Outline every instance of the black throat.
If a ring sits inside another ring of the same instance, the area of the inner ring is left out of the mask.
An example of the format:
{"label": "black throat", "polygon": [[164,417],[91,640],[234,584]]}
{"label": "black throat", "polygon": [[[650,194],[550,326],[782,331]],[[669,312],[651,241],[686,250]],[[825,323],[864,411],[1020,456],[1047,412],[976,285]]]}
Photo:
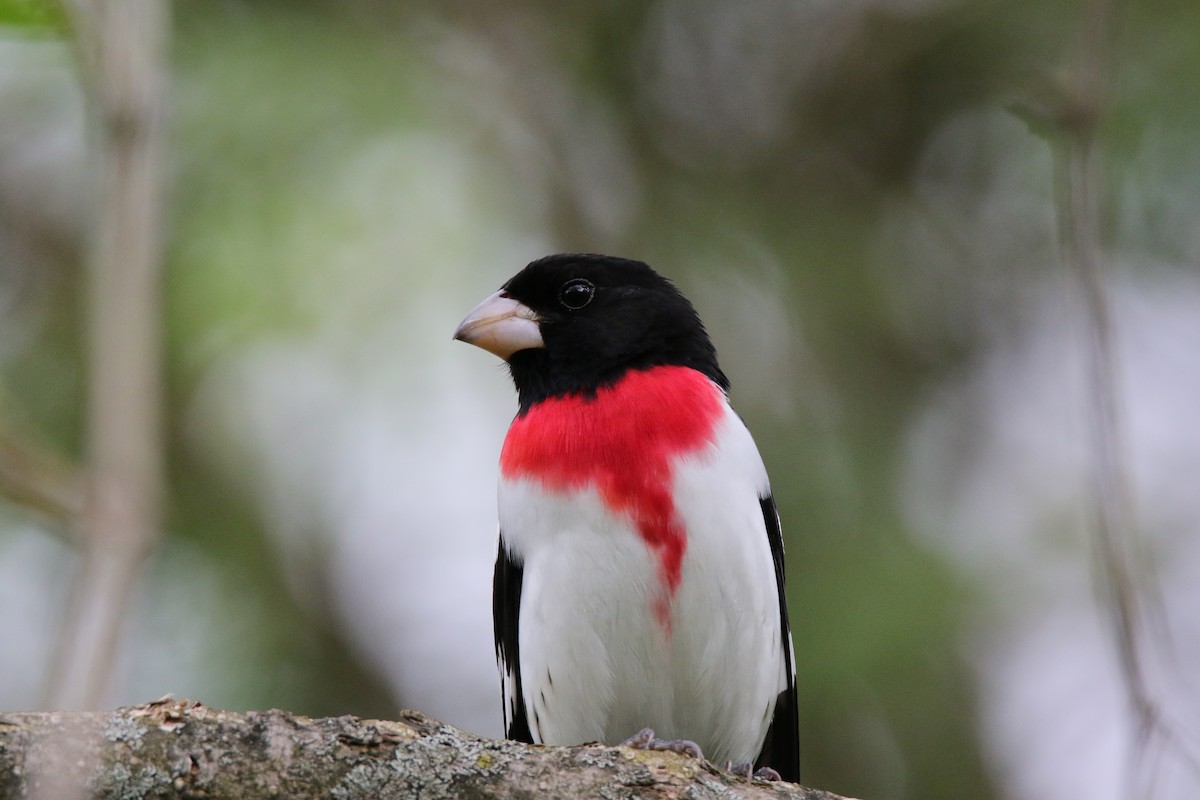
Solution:
{"label": "black throat", "polygon": [[522,416],[539,402],[553,397],[579,396],[588,399],[594,398],[598,390],[612,386],[631,371],[650,369],[657,366],[682,366],[698,370],[724,390],[729,390],[729,381],[718,366],[715,350],[705,336],[703,346],[690,348],[691,352],[671,352],[649,353],[633,358],[625,358],[618,364],[572,362],[570,358],[556,358],[552,352],[542,349],[520,351],[509,358],[508,367],[518,395],[519,407],[518,416]]}

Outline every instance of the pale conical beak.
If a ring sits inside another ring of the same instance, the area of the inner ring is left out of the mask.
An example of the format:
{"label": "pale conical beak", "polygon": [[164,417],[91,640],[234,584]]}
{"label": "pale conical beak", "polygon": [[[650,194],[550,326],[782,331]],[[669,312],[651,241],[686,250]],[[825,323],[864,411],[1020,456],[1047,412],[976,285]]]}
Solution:
{"label": "pale conical beak", "polygon": [[454,339],[478,346],[506,360],[515,353],[524,350],[545,347],[538,324],[539,319],[533,310],[499,291],[487,298],[474,308],[460,324],[454,334]]}

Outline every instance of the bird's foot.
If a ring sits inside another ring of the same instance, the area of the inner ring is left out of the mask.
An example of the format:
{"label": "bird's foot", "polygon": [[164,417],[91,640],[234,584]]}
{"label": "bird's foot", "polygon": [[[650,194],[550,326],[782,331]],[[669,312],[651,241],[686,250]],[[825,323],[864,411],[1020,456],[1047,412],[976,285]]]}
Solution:
{"label": "bird's foot", "polygon": [[669,751],[691,756],[698,759],[704,759],[702,751],[698,744],[689,740],[673,739],[663,739],[657,738],[653,729],[646,727],[633,736],[621,742],[621,746],[625,746],[643,750]]}
{"label": "bird's foot", "polygon": [[749,762],[736,764],[728,761],[725,766],[726,770],[743,777],[769,781],[782,781],[781,775],[775,770],[769,767],[764,767],[754,770],[754,764]]}

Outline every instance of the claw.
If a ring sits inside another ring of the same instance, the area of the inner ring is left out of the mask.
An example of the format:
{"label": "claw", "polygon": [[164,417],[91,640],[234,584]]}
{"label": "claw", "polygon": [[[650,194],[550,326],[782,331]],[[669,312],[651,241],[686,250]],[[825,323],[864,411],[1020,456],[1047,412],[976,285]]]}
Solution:
{"label": "claw", "polygon": [[630,747],[636,749],[647,749],[649,743],[654,740],[655,734],[652,728],[646,727],[620,743],[620,746]]}
{"label": "claw", "polygon": [[700,759],[704,758],[703,753],[698,744],[689,740],[675,739],[663,739],[657,738],[653,729],[646,727],[633,736],[621,742],[621,746],[631,747],[636,749],[674,752]]}
{"label": "claw", "polygon": [[725,767],[727,771],[745,778],[769,781],[781,781],[782,779],[779,773],[775,770],[769,767],[765,767],[755,770],[753,764],[748,762],[735,764],[732,762],[726,762]]}

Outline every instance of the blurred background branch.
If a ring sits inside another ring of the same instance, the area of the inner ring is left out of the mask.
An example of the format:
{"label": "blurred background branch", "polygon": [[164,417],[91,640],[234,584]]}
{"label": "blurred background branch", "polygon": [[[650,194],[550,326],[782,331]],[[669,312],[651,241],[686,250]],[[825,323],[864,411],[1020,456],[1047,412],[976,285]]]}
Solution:
{"label": "blurred background branch", "polygon": [[1076,79],[1058,115],[1063,143],[1058,153],[1059,217],[1065,261],[1075,276],[1084,307],[1087,410],[1091,465],[1091,529],[1098,572],[1097,583],[1108,606],[1130,703],[1144,732],[1158,724],[1143,662],[1143,648],[1148,644],[1145,600],[1153,594],[1152,574],[1136,525],[1126,468],[1127,454],[1124,444],[1124,418],[1119,404],[1119,372],[1110,304],[1105,284],[1107,268],[1102,231],[1111,214],[1100,142],[1107,115],[1119,18],[1116,5],[1108,0],[1092,0],[1084,5]]}
{"label": "blurred background branch", "polygon": [[73,541],[84,505],[84,480],[74,465],[62,455],[53,452],[11,427],[3,426],[0,430],[0,493],[11,501],[45,516],[53,523],[50,530]]}
{"label": "blurred background branch", "polygon": [[80,0],[72,4],[72,26],[81,57],[79,67],[88,93],[98,169],[87,262],[88,374],[87,395],[87,497],[81,522],[85,557],[73,589],[59,647],[48,682],[48,702],[52,707],[74,709],[99,708],[109,687],[118,639],[142,563],[158,537],[162,477],[161,278],[162,232],[166,172],[165,161],[168,5],[158,0]]}
{"label": "blurred background branch", "polygon": [[1083,5],[1076,76],[1058,116],[1062,145],[1058,148],[1059,218],[1065,260],[1076,277],[1084,309],[1088,448],[1090,455],[1090,518],[1098,585],[1108,610],[1125,689],[1137,732],[1131,740],[1126,777],[1128,797],[1147,798],[1155,797],[1160,749],[1170,750],[1200,778],[1199,742],[1191,741],[1178,730],[1154,680],[1155,662],[1163,663],[1171,676],[1178,671],[1156,569],[1135,509],[1129,470],[1126,412],[1121,401],[1122,370],[1106,276],[1111,272],[1105,232],[1114,216],[1103,145],[1126,17],[1123,3],[1112,0],[1091,0]]}

